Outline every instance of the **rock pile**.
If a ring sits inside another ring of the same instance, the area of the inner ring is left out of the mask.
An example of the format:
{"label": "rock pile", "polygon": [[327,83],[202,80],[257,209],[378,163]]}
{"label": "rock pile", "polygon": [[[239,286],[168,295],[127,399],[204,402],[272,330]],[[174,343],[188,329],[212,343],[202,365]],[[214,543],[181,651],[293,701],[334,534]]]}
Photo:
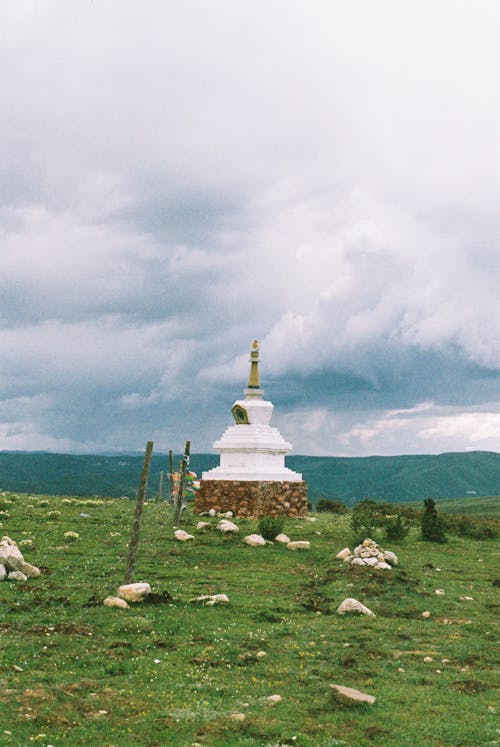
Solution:
{"label": "rock pile", "polygon": [[16,542],[7,536],[3,536],[0,542],[0,580],[25,581],[30,577],[37,577],[41,575],[40,569],[26,562]]}
{"label": "rock pile", "polygon": [[353,554],[348,547],[340,551],[335,557],[353,566],[369,566],[383,570],[388,570],[399,563],[397,557],[392,551],[385,550],[378,545],[374,540],[368,538],[355,548]]}

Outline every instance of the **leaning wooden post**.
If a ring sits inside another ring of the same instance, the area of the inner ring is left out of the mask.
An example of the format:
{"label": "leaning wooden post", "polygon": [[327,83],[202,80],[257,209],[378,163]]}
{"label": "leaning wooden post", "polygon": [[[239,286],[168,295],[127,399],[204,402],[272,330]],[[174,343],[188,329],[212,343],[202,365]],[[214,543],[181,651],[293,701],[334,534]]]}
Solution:
{"label": "leaning wooden post", "polygon": [[134,575],[134,568],[138,545],[140,528],[148,479],[153,448],[153,441],[148,441],[147,443],[140,485],[136,502],[134,518],[125,574],[125,584],[132,583]]}
{"label": "leaning wooden post", "polygon": [[190,441],[186,441],[184,454],[181,467],[179,480],[178,491],[176,497],[174,520],[174,527],[177,526],[180,519],[180,515],[183,507],[184,487],[185,479],[189,462],[190,448]]}
{"label": "leaning wooden post", "polygon": [[172,501],[174,500],[174,466],[173,451],[169,449],[169,500]]}
{"label": "leaning wooden post", "polygon": [[164,474],[163,470],[160,470],[159,481],[158,500],[162,502],[163,496],[163,478]]}

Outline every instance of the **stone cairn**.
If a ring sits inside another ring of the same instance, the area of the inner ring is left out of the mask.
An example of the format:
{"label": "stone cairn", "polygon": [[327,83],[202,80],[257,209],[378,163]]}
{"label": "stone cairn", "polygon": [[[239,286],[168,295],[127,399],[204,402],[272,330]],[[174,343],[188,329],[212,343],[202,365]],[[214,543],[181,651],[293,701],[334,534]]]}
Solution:
{"label": "stone cairn", "polygon": [[340,551],[335,557],[353,566],[367,566],[383,570],[389,570],[394,566],[398,564],[397,556],[391,551],[382,549],[374,540],[368,538],[355,548],[353,552],[347,547]]}
{"label": "stone cairn", "polygon": [[38,577],[41,573],[40,569],[26,562],[16,542],[7,536],[3,536],[0,542],[0,580],[21,581],[25,581],[30,577]]}

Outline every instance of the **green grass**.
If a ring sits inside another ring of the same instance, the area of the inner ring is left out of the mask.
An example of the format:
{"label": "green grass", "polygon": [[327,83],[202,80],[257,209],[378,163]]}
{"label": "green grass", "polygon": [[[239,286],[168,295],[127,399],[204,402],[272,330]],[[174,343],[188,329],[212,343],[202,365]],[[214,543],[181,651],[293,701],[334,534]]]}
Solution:
{"label": "green grass", "polygon": [[[42,576],[22,584],[0,583],[0,743],[7,745],[98,745],[106,747],[203,744],[221,747],[259,747],[294,744],[304,747],[352,746],[485,745],[500,742],[495,726],[497,699],[493,645],[495,629],[498,557],[496,543],[452,537],[445,547],[421,542],[415,529],[403,543],[390,546],[400,558],[399,567],[387,572],[353,569],[334,559],[336,552],[351,542],[347,517],[320,514],[315,522],[287,519],[283,530],[294,539],[310,539],[311,552],[294,553],[277,544],[250,549],[240,539],[257,528],[257,522],[240,520],[240,538],[196,533],[197,516],[187,515],[182,527],[197,536],[192,543],[173,542],[168,506],[153,502],[146,504],[135,579],[148,581],[158,595],[167,591],[171,597],[121,610],[104,607],[101,602],[122,584],[134,505],[127,500],[40,499],[4,494],[1,532],[18,541],[31,538],[34,547],[24,550],[25,560],[43,568]],[[374,706],[349,707],[335,703],[330,694],[329,683],[351,686],[377,696]],[[376,618],[339,617],[334,610],[347,595],[359,599],[376,613]],[[188,601],[199,594],[227,593],[229,606],[203,607]],[[67,530],[81,535],[74,543],[64,541]],[[282,702],[270,706],[267,696],[281,694]],[[246,715],[242,722],[230,718],[235,712]],[[437,587],[445,589],[445,596],[435,595]],[[424,610],[432,612],[429,619],[421,618]]]}

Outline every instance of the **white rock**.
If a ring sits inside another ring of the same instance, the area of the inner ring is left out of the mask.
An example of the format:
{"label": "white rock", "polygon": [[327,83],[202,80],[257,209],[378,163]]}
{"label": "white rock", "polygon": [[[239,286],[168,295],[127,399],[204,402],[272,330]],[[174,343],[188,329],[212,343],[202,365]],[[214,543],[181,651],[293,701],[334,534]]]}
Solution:
{"label": "white rock", "polygon": [[388,563],[382,561],[378,561],[375,567],[382,570],[391,570],[392,568],[392,566]]}
{"label": "white rock", "polygon": [[118,588],[118,596],[129,602],[141,602],[147,595],[151,593],[151,588],[149,583],[141,582],[123,585]]}
{"label": "white rock", "polygon": [[118,597],[111,596],[104,599],[103,604],[109,607],[116,607],[124,609],[129,607],[129,606],[126,600]]}
{"label": "white rock", "polygon": [[354,566],[363,566],[365,565],[364,560],[359,557],[354,557],[350,562],[351,565]]}
{"label": "white rock", "polygon": [[229,603],[229,597],[225,594],[216,594],[212,595],[202,595],[189,601],[194,602],[198,602],[205,601],[207,606],[212,606],[216,604],[225,604]]}
{"label": "white rock", "polygon": [[20,570],[20,569],[24,563],[24,559],[20,551],[15,543],[7,537],[4,537],[0,543],[0,563],[5,566],[8,570]]}
{"label": "white rock", "polygon": [[207,529],[211,527],[211,523],[209,522],[201,521],[197,523],[196,528],[198,530],[203,530]]}
{"label": "white rock", "polygon": [[266,697],[267,702],[268,702],[273,704],[278,703],[282,700],[282,696],[278,694],[274,694]]}
{"label": "white rock", "polygon": [[185,542],[186,541],[193,540],[194,536],[182,530],[179,529],[174,532],[174,538],[179,541]]}
{"label": "white rock", "polygon": [[229,718],[235,721],[241,721],[245,720],[246,717],[244,713],[241,713],[237,712],[239,713],[234,713],[230,714]]}
{"label": "white rock", "polygon": [[208,515],[211,517],[215,517],[217,515],[217,511],[216,513],[215,509],[211,509],[208,511]]}
{"label": "white rock", "polygon": [[363,560],[364,564],[370,566],[376,566],[379,562],[376,557],[370,557],[372,556],[368,557],[364,557]]}
{"label": "white rock", "polygon": [[255,534],[251,534],[244,537],[243,541],[248,545],[253,547],[262,546],[266,546],[266,541],[261,535]]}
{"label": "white rock", "polygon": [[347,547],[345,547],[345,548],[338,552],[336,556],[335,555],[336,559],[343,560],[352,555],[351,550]]}
{"label": "white rock", "polygon": [[226,519],[222,519],[217,525],[217,529],[224,533],[235,533],[239,532],[239,528],[236,524]]}
{"label": "white rock", "polygon": [[350,556],[346,556],[343,560],[344,563],[348,563],[349,564],[353,562],[354,556],[352,555],[348,555]]}
{"label": "white rock", "polygon": [[430,611],[425,611],[422,613],[422,617],[426,619],[430,618],[431,614]]}
{"label": "white rock", "polygon": [[350,687],[346,687],[335,684],[330,685],[332,693],[335,697],[342,699],[355,702],[372,704],[376,701],[375,697]]}
{"label": "white rock", "polygon": [[13,545],[17,546],[17,543],[9,537],[5,535],[1,538],[0,543],[0,545],[3,544],[9,545]]}
{"label": "white rock", "polygon": [[221,515],[227,518],[231,518],[235,515],[234,514],[232,511],[228,511],[224,513]]}
{"label": "white rock", "polygon": [[11,581],[18,581],[22,582],[27,581],[27,576],[19,570],[14,570],[16,571],[11,571],[8,575],[8,580]]}
{"label": "white rock", "polygon": [[337,614],[349,614],[354,613],[375,616],[373,612],[367,607],[354,598],[346,598],[339,606],[337,609]]}
{"label": "white rock", "polygon": [[282,533],[280,533],[275,537],[274,541],[281,543],[286,544],[290,543],[290,539],[286,534]]}
{"label": "white rock", "polygon": [[317,518],[315,517],[306,517],[306,521],[313,522],[317,521]]}
{"label": "white rock", "polygon": [[265,651],[261,650],[262,651],[257,652],[255,656],[259,659],[264,658],[268,655],[267,654]]}
{"label": "white rock", "polygon": [[398,559],[394,552],[386,550],[383,553],[385,560],[393,566],[398,565]]}
{"label": "white rock", "polygon": [[35,578],[40,576],[41,572],[39,568],[35,566],[28,563],[24,562],[19,570],[23,573],[28,577],[32,577]]}
{"label": "white rock", "polygon": [[436,589],[435,592],[436,595],[445,595],[445,593],[444,589],[438,588],[440,589]]}
{"label": "white rock", "polygon": [[429,656],[425,656],[423,660],[424,663],[428,664],[433,662],[433,658]]}
{"label": "white rock", "polygon": [[7,571],[4,565],[2,564],[0,564],[0,581],[5,579],[7,575]]}
{"label": "white rock", "polygon": [[302,540],[304,541],[293,541],[288,543],[287,545],[287,549],[290,550],[310,550],[310,543],[311,542],[307,541]]}

